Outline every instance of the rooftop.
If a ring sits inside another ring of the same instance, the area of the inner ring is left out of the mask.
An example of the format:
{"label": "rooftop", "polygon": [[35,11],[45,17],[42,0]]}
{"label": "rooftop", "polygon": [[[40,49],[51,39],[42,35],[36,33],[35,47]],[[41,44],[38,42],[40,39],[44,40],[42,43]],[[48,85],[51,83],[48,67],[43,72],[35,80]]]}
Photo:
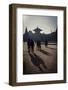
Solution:
{"label": "rooftop", "polygon": [[38,32],[43,31],[38,27],[33,30],[33,31]]}

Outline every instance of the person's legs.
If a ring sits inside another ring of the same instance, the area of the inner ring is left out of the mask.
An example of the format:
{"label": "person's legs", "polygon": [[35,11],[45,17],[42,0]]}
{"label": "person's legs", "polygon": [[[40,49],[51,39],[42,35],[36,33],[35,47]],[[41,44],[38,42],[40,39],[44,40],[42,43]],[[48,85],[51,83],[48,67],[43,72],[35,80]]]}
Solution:
{"label": "person's legs", "polygon": [[34,54],[34,46],[32,46],[32,51]]}
{"label": "person's legs", "polygon": [[34,46],[31,46],[31,52],[34,53]]}
{"label": "person's legs", "polygon": [[28,45],[28,51],[30,54],[30,47]]}
{"label": "person's legs", "polygon": [[39,44],[37,47],[37,50],[39,50]]}
{"label": "person's legs", "polygon": [[40,51],[41,49],[41,44],[40,46]]}

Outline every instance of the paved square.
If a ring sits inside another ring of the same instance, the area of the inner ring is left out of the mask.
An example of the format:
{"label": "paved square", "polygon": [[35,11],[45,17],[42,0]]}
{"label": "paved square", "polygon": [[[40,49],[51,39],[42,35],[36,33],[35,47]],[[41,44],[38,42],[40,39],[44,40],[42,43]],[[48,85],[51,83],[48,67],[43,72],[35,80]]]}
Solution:
{"label": "paved square", "polygon": [[44,44],[41,44],[41,50],[39,51],[37,50],[36,45],[36,43],[34,49],[34,53],[30,52],[29,54],[27,48],[27,43],[24,43],[23,46],[23,73],[24,75],[31,74],[35,74],[50,73],[57,73],[57,45],[53,44],[48,44],[48,45],[46,48]]}

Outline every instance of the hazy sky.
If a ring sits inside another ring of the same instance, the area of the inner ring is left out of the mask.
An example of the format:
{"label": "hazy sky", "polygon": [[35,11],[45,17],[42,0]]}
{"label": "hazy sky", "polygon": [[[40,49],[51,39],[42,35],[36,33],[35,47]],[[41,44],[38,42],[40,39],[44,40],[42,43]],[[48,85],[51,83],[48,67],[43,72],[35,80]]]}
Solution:
{"label": "hazy sky", "polygon": [[32,31],[32,33],[34,29],[38,27],[44,31],[40,32],[43,33],[47,34],[55,31],[57,27],[57,17],[55,16],[39,16],[35,15],[37,16],[33,15],[23,15],[23,19],[24,31],[25,31],[26,26],[28,30],[28,31]]}

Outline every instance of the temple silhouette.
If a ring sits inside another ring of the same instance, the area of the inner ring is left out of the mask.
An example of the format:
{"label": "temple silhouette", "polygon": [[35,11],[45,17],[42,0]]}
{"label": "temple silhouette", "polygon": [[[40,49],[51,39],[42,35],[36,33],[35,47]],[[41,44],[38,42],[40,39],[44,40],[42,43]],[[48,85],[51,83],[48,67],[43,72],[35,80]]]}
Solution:
{"label": "temple silhouette", "polygon": [[28,38],[32,38],[31,39],[35,41],[33,42],[37,42],[39,39],[41,42],[45,42],[46,40],[50,43],[57,43],[57,30],[56,28],[55,32],[52,32],[48,34],[42,33],[39,32],[43,31],[41,28],[37,27],[33,30],[35,33],[32,33],[32,31],[28,31],[27,27],[26,26],[25,33],[23,35],[23,41],[26,42],[27,42]]}

